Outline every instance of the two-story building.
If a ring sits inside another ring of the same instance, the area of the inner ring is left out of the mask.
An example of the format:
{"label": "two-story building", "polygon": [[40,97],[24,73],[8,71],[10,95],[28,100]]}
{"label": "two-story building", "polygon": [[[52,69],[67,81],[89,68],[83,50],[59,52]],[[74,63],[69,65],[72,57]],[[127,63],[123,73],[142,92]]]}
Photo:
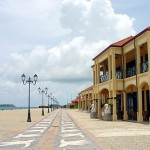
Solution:
{"label": "two-story building", "polygon": [[89,111],[90,110],[90,106],[93,99],[93,86],[91,86],[87,88],[80,92],[78,98],[78,109],[81,110],[85,110]]}
{"label": "two-story building", "polygon": [[[94,63],[92,67],[93,71],[93,93],[92,99],[94,100],[95,106],[97,110],[97,117],[100,118],[101,116],[101,109],[106,102],[112,106],[112,120],[115,121],[119,119],[126,120],[135,120],[139,122],[149,121],[150,111],[150,52],[150,26],[135,36],[131,36],[110,45],[93,59]],[[83,105],[86,98],[83,95],[80,105],[80,109],[87,105]]]}

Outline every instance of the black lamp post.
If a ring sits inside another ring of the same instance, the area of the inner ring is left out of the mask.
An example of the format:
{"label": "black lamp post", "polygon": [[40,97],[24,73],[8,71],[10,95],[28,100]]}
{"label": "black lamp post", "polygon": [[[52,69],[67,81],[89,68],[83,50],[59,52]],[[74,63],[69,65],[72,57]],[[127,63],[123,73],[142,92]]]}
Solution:
{"label": "black lamp post", "polygon": [[47,94],[48,88],[46,86],[45,90],[41,90],[40,86],[38,89],[38,90],[41,95],[42,92],[42,116],[44,116],[44,93]]}
{"label": "black lamp post", "polygon": [[54,95],[53,97],[53,112],[54,110]]}
{"label": "black lamp post", "polygon": [[50,93],[51,101],[51,113],[52,111],[52,93]]}
{"label": "black lamp post", "polygon": [[52,97],[48,94],[47,98],[48,96],[48,114],[49,112],[49,98],[50,98]]}
{"label": "black lamp post", "polygon": [[31,80],[30,75],[29,78],[30,79],[26,80],[26,76],[24,74],[21,76],[23,84],[26,85],[24,84],[29,83],[29,93],[28,106],[28,115],[27,122],[31,122],[31,118],[30,109],[30,83],[34,83],[32,84],[35,85],[37,81],[38,76],[36,74],[32,77],[34,77],[34,80]]}

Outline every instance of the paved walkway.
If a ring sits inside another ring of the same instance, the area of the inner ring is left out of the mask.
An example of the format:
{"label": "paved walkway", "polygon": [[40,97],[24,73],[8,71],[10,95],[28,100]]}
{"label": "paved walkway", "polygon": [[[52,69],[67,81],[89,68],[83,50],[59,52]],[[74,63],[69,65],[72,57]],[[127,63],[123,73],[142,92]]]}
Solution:
{"label": "paved walkway", "polygon": [[64,109],[62,112],[62,117],[60,126],[57,134],[55,143],[54,148],[56,150],[100,150],[100,148],[84,133],[80,128],[69,116]]}
{"label": "paved walkway", "polygon": [[90,114],[86,112],[77,110],[67,110],[68,113],[79,126],[103,149],[110,150],[150,150],[150,124],[148,123],[127,122],[125,121],[114,121],[116,122],[110,121],[105,121],[98,119],[92,119],[90,118]]}
{"label": "paved walkway", "polygon": [[0,149],[3,150],[18,150],[22,149],[27,150],[77,150],[75,149],[82,150],[100,150],[100,149],[80,128],[69,116],[65,110],[57,110],[52,113],[47,117],[42,120],[29,128],[23,132],[5,141],[0,143]]}
{"label": "paved walkway", "polygon": [[42,120],[19,134],[7,140],[0,143],[0,150],[18,150],[22,149],[27,150],[73,150],[118,150],[150,150],[150,124],[143,124],[130,122],[118,121],[114,122],[110,121],[104,121],[97,119],[90,119],[90,113],[84,112],[77,110],[61,109],[63,110],[56,110],[47,117]]}
{"label": "paved walkway", "polygon": [[28,148],[33,149],[35,146],[41,139],[47,131],[51,126],[52,123],[58,112],[58,110],[53,112],[50,115],[34,125],[27,129],[21,133],[5,141],[0,143],[0,149],[6,149],[4,150],[13,149],[19,149]]}

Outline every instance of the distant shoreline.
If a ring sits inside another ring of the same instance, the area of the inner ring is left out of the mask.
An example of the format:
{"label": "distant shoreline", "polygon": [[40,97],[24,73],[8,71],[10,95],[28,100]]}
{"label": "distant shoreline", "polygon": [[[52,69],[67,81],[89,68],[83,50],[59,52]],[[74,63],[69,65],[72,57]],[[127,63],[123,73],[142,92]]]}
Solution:
{"label": "distant shoreline", "polygon": [[[28,109],[28,107],[15,107],[17,106],[13,107],[8,106],[10,107],[1,107],[0,105],[0,110],[3,110],[1,111],[6,110],[15,110],[24,109]],[[35,109],[39,107],[30,107],[31,109]]]}
{"label": "distant shoreline", "polygon": [[0,104],[0,107],[17,107],[13,104]]}

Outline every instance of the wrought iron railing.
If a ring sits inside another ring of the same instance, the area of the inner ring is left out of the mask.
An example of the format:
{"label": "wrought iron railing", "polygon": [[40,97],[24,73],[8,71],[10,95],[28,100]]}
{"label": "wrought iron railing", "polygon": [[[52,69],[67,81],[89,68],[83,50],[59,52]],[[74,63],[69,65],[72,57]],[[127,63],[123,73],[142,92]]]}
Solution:
{"label": "wrought iron railing", "polygon": [[148,70],[148,62],[142,62],[141,65],[141,73],[147,72]]}
{"label": "wrought iron railing", "polygon": [[127,67],[126,77],[130,77],[136,75],[136,70],[135,66],[133,66],[128,68]]}
{"label": "wrought iron railing", "polygon": [[116,74],[116,79],[122,79],[123,77],[122,71],[117,71]]}
{"label": "wrought iron railing", "polygon": [[100,83],[105,82],[109,80],[109,75],[110,74],[106,73],[100,76]]}

